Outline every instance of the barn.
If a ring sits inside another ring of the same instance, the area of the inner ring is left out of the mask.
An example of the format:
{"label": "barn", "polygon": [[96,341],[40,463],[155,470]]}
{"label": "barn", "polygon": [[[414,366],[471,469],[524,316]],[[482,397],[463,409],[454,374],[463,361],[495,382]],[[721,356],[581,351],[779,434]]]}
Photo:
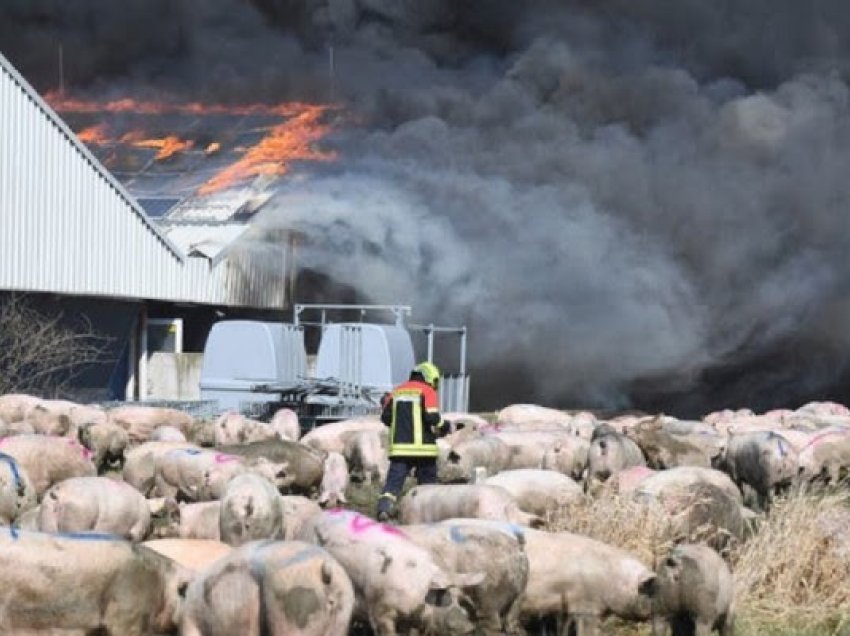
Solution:
{"label": "barn", "polygon": [[196,396],[201,350],[213,322],[226,317],[266,319],[288,317],[295,269],[294,244],[289,236],[278,236],[273,244],[253,233],[244,199],[228,213],[173,216],[166,222],[155,220],[122,183],[108,170],[4,56],[0,55],[0,297],[25,298],[27,303],[69,325],[87,324],[108,343],[102,360],[74,379],[72,398],[88,401],[118,399],[192,399]]}

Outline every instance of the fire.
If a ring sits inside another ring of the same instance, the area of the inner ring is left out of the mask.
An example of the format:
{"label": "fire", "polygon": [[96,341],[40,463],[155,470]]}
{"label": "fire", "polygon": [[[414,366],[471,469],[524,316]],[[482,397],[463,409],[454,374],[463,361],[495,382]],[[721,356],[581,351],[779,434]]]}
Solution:
{"label": "fire", "polygon": [[198,190],[199,194],[204,195],[227,188],[238,182],[262,175],[280,176],[287,173],[292,162],[301,160],[326,161],[336,159],[336,153],[317,151],[310,145],[325,136],[331,128],[320,122],[325,107],[304,105],[304,110],[287,121],[272,128],[268,135],[257,144],[246,151],[243,157],[220,172],[208,181]]}
{"label": "fire", "polygon": [[84,143],[88,145],[98,145],[106,143],[109,141],[105,124],[97,124],[99,125],[90,126],[77,133],[77,137]]}
{"label": "fire", "polygon": [[160,161],[167,159],[171,157],[178,152],[191,148],[195,142],[182,140],[174,134],[161,139],[145,139],[133,142],[133,146],[145,148],[155,148],[160,150],[155,157],[155,160]]}
{"label": "fire", "polygon": [[[336,158],[336,153],[317,150],[313,145],[327,135],[332,127],[323,121],[330,106],[291,102],[274,105],[259,104],[239,105],[203,104],[196,102],[151,101],[126,98],[102,102],[72,98],[58,92],[50,92],[45,95],[46,100],[56,111],[81,114],[96,114],[175,115],[210,116],[221,115],[284,118],[282,122],[264,129],[265,135],[253,145],[245,148],[241,157],[212,176],[196,192],[201,195],[207,195],[263,175],[279,176],[288,173],[294,161],[329,161]],[[195,141],[173,134],[154,139],[140,130],[133,130],[111,141],[107,136],[105,123],[82,129],[78,134],[83,143],[99,145],[108,143],[125,144],[135,147],[159,149],[154,160],[162,161],[195,147]],[[214,141],[203,146],[203,156],[210,157],[222,152],[222,142]]]}

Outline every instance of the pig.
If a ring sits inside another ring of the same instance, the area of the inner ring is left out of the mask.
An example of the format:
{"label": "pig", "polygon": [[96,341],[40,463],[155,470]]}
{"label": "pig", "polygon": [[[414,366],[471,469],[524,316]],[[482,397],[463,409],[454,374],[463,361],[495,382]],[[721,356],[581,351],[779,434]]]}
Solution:
{"label": "pig", "polygon": [[577,439],[575,435],[568,431],[562,430],[544,430],[526,431],[505,430],[491,435],[498,438],[510,448],[511,454],[506,469],[540,468],[546,451],[562,440],[569,444],[572,439]]}
{"label": "pig", "polygon": [[545,449],[541,459],[540,468],[554,470],[570,477],[575,480],[581,480],[586,464],[590,445],[588,440],[581,437],[558,437],[551,446]]}
{"label": "pig", "polygon": [[40,505],[36,505],[36,506],[25,511],[16,518],[12,525],[16,528],[21,530],[36,531],[40,531],[39,525]]}
{"label": "pig", "polygon": [[155,486],[156,469],[159,457],[171,451],[178,449],[198,449],[196,445],[186,442],[166,442],[156,441],[144,443],[130,450],[126,455],[122,474],[123,480],[137,489],[146,497],[151,495]]}
{"label": "pig", "polygon": [[37,492],[31,480],[23,469],[14,458],[4,453],[0,453],[0,525],[9,526],[29,510],[37,507]]}
{"label": "pig", "polygon": [[110,420],[125,429],[130,436],[130,441],[134,444],[139,444],[148,440],[153,432],[161,426],[172,426],[182,431],[184,435],[189,433],[194,424],[195,418],[181,410],[152,406],[143,406],[127,405],[114,408],[107,411]]}
{"label": "pig", "polygon": [[231,553],[234,548],[217,540],[205,540],[168,538],[147,541],[142,544],[145,548],[166,557],[194,576],[215,562]]}
{"label": "pig", "polygon": [[96,475],[96,469],[91,459],[91,452],[73,439],[32,434],[9,437],[0,439],[0,451],[14,458],[32,482],[39,500],[50,486],[67,478]]}
{"label": "pig", "polygon": [[326,507],[336,507],[340,503],[347,503],[345,492],[349,484],[349,475],[346,461],[342,454],[335,452],[330,452],[325,460],[323,471],[323,477],[320,488],[320,493],[318,501],[319,504]]}
{"label": "pig", "polygon": [[31,424],[23,420],[14,422],[10,422],[0,419],[0,437],[4,437],[23,434],[34,434],[35,431]]}
{"label": "pig", "polygon": [[798,453],[798,475],[805,482],[809,482],[819,478],[824,478],[830,483],[835,484],[839,482],[841,475],[841,470],[850,467],[850,428],[828,427],[812,435],[806,444]]}
{"label": "pig", "polygon": [[646,462],[642,452],[635,442],[622,434],[602,428],[606,425],[602,425],[595,430],[590,443],[585,488],[589,489],[595,481],[604,482],[612,475],[625,468],[633,466],[645,466]]}
{"label": "pig", "polygon": [[123,463],[125,454],[129,447],[130,441],[128,433],[121,427],[109,421],[87,423],[80,425],[77,430],[77,440],[92,453],[92,460],[98,470],[106,469],[110,466]]}
{"label": "pig", "polygon": [[295,442],[299,441],[301,434],[301,430],[299,420],[296,412],[288,408],[280,408],[273,415],[269,423],[270,427],[274,430],[280,439],[284,439]]}
{"label": "pig", "polygon": [[619,471],[605,482],[604,487],[600,492],[603,493],[610,493],[616,495],[624,495],[632,493],[639,488],[640,485],[644,480],[658,472],[645,466],[634,466]]}
{"label": "pig", "polygon": [[210,501],[208,502],[186,503],[180,503],[178,510],[178,524],[176,530],[177,536],[182,539],[221,540],[220,525],[221,501]]}
{"label": "pig", "polygon": [[139,444],[148,440],[155,429],[161,426],[174,426],[186,434],[190,431],[195,420],[191,415],[177,409],[131,405],[127,405],[110,409],[107,414],[112,422],[122,427],[128,432],[132,444]]}
{"label": "pig", "polygon": [[264,634],[285,634],[295,636],[343,636],[347,635],[354,604],[354,591],[350,578],[340,564],[325,549],[301,542],[264,541],[248,543],[203,570],[188,588],[181,626],[182,636],[260,636]]}
{"label": "pig", "polygon": [[236,411],[229,411],[222,414],[214,424],[214,440],[215,446],[221,446],[233,444],[240,444],[278,439],[278,435],[269,424],[248,418]]}
{"label": "pig", "polygon": [[145,538],[150,529],[151,513],[145,498],[133,487],[123,482],[104,477],[77,477],[64,480],[52,486],[46,491],[40,507],[39,530],[50,532],[73,532],[92,531],[113,534],[137,543]]}
{"label": "pig", "polygon": [[757,496],[757,505],[763,509],[768,506],[774,493],[780,489],[789,487],[797,475],[799,463],[798,454],[784,438],[771,431],[730,435],[722,465],[740,489],[745,484],[752,488]]}
{"label": "pig", "polygon": [[249,462],[254,461],[258,458],[264,458],[276,465],[286,466],[287,484],[283,490],[288,493],[310,495],[318,492],[323,475],[324,460],[326,453],[317,451],[298,442],[277,439],[269,441],[219,447],[218,452],[243,457]]}
{"label": "pig", "polygon": [[581,486],[567,476],[554,471],[539,469],[519,469],[500,472],[484,480],[484,484],[501,487],[512,496],[521,510],[545,519],[548,515],[569,504],[582,500],[584,496]]}
{"label": "pig", "polygon": [[282,495],[279,500],[282,512],[283,519],[284,535],[284,540],[293,540],[300,535],[302,529],[310,519],[320,514],[322,510],[316,502],[303,496],[297,495]]}
{"label": "pig", "polygon": [[302,444],[325,453],[330,452],[344,453],[347,439],[358,432],[366,430],[371,430],[381,432],[385,430],[383,423],[376,417],[361,417],[322,425],[305,434],[300,440]]}
{"label": "pig", "polygon": [[485,578],[482,573],[462,574],[447,572],[436,563],[430,552],[411,541],[399,528],[378,522],[352,511],[336,509],[316,515],[304,526],[298,539],[321,546],[337,559],[351,579],[356,597],[354,616],[368,620],[376,636],[391,636],[416,630],[420,633],[449,634],[472,633],[473,625],[468,612],[460,606],[463,589],[481,584]]}
{"label": "pig", "polygon": [[171,426],[159,426],[151,433],[150,440],[151,441],[182,442],[187,442],[187,439],[182,431],[175,427]]}
{"label": "pig", "polygon": [[35,433],[46,435],[62,436],[72,433],[73,424],[69,415],[73,403],[62,400],[41,400],[26,411],[24,420],[31,425]]}
{"label": "pig", "polygon": [[465,485],[419,485],[407,492],[402,498],[399,505],[399,518],[404,525],[434,522],[450,518],[465,517],[508,521],[522,525],[539,526],[544,523],[540,517],[521,511],[513,497],[505,490],[497,486],[485,485]]}
{"label": "pig", "polygon": [[170,633],[178,628],[183,595],[191,577],[190,573],[172,561],[144,547],[108,535],[92,534],[57,535],[24,531],[9,528],[0,530],[0,567],[6,579],[3,611],[0,615],[0,632],[9,633],[19,630],[63,629],[131,636],[145,636],[152,633]]}
{"label": "pig", "polygon": [[237,475],[248,472],[248,465],[239,457],[204,449],[176,448],[157,456],[155,468],[155,496],[175,498],[184,501],[206,501],[221,498],[229,481]]}
{"label": "pig", "polygon": [[282,511],[277,490],[265,479],[257,475],[249,473],[238,475],[227,483],[220,505],[220,535],[222,541],[233,546],[239,546],[257,539],[279,539],[283,534],[283,524]]}
{"label": "pig", "polygon": [[556,617],[574,625],[576,636],[598,635],[600,620],[609,615],[614,615],[627,620],[647,620],[650,616],[655,574],[635,557],[627,551],[581,535],[563,532],[555,533],[523,528],[522,532],[526,542],[526,552],[529,562],[529,576],[522,607],[522,615],[526,618]]}
{"label": "pig", "polygon": [[571,416],[563,411],[531,404],[514,404],[501,409],[496,415],[496,421],[502,428],[523,429],[529,423],[539,423],[569,426],[572,420]]}
{"label": "pig", "polygon": [[639,496],[645,496],[656,497],[666,492],[677,489],[682,489],[694,484],[704,483],[711,484],[724,491],[739,504],[743,503],[741,491],[728,475],[719,470],[710,468],[687,466],[689,467],[678,467],[655,472],[641,481],[636,490]]}
{"label": "pig", "polygon": [[41,402],[41,398],[35,396],[24,394],[6,394],[0,396],[0,419],[10,424],[25,420],[26,413],[29,409]]}
{"label": "pig", "polygon": [[669,626],[673,636],[708,636],[713,630],[724,636],[730,636],[734,633],[735,605],[733,575],[724,560],[712,549],[703,545],[681,544],[672,549],[658,566],[654,585],[653,614],[654,632],[659,635],[666,632],[665,627]]}
{"label": "pig", "polygon": [[693,466],[712,467],[712,461],[720,455],[722,441],[719,435],[705,436],[701,439],[698,435],[676,434],[667,431],[659,417],[642,423],[627,430],[626,435],[637,444],[645,456],[647,465],[654,469],[662,469],[680,466]]}
{"label": "pig", "polygon": [[370,485],[374,483],[379,484],[385,483],[389,465],[389,460],[381,440],[381,435],[375,431],[361,431],[353,435],[346,441],[345,456],[350,466],[352,479],[356,478],[363,483]]}
{"label": "pig", "polygon": [[495,437],[488,436],[460,442],[455,446],[440,453],[438,460],[438,480],[443,484],[460,483],[469,483],[473,478],[475,468],[480,466],[485,468],[488,474],[494,474],[508,467],[512,450],[502,440]]}
{"label": "pig", "polygon": [[520,609],[528,577],[528,560],[525,554],[523,534],[510,530],[474,525],[461,518],[436,524],[402,526],[401,531],[416,544],[428,550],[436,562],[447,571],[465,573],[482,572],[485,577],[481,584],[467,590],[474,612],[473,619],[480,634],[525,634],[519,622]]}

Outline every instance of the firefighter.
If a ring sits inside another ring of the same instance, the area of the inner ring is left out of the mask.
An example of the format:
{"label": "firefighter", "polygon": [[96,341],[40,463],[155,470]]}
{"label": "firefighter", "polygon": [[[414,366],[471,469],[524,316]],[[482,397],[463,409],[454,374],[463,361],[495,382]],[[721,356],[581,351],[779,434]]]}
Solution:
{"label": "firefighter", "polygon": [[383,522],[389,519],[407,476],[414,468],[417,482],[421,484],[431,484],[437,482],[437,462],[438,450],[436,439],[449,432],[450,424],[443,420],[439,411],[438,390],[440,375],[438,367],[430,362],[423,362],[415,366],[408,381],[396,387],[385,397],[381,417],[382,422],[390,428],[388,453],[390,461],[386,482],[377,506],[378,520]]}

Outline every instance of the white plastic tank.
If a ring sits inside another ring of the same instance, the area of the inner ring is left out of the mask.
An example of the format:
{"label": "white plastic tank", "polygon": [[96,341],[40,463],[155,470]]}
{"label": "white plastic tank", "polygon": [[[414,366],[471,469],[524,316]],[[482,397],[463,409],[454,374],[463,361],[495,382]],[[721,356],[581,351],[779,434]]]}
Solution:
{"label": "white plastic tank", "polygon": [[415,364],[413,344],[409,332],[401,326],[369,323],[334,323],[326,326],[319,345],[316,363],[316,378],[335,378],[345,382],[388,392],[396,385],[408,379],[411,370]]}

